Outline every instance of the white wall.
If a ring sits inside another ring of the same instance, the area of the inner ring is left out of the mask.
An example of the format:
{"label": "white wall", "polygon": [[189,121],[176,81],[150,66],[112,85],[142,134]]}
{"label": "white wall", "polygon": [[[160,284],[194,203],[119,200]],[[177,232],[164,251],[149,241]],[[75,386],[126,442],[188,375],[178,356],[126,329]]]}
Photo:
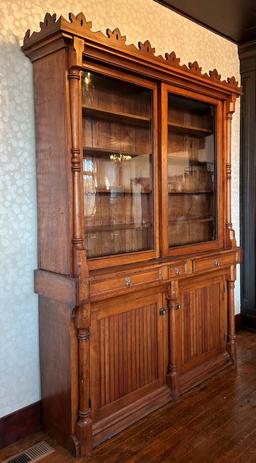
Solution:
{"label": "white wall", "polygon": [[[32,72],[32,65],[19,49],[26,29],[37,30],[47,11],[67,16],[69,11],[76,13],[82,10],[88,19],[92,20],[94,30],[119,27],[122,33],[126,35],[129,43],[135,43],[149,39],[159,54],[174,50],[182,63],[197,60],[205,72],[216,67],[223,77],[234,75],[239,78],[239,64],[237,46],[151,0],[52,0],[2,0],[0,7],[0,37],[1,43],[0,66],[0,251],[1,260],[0,269],[0,417],[40,399],[38,344],[38,323],[37,298],[33,293],[33,270],[36,266],[36,211],[35,156]],[[238,238],[239,232],[239,107],[234,118],[232,147],[233,151],[233,220]],[[239,312],[239,285],[237,282],[236,299],[236,311]]]}

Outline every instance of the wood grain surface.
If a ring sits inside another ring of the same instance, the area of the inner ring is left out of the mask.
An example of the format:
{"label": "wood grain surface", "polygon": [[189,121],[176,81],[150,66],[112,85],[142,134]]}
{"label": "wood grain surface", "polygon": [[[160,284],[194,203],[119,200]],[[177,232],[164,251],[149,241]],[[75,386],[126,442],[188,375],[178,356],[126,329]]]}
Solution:
{"label": "wood grain surface", "polygon": [[256,399],[256,337],[255,333],[240,331],[238,335],[238,370],[228,371],[216,377],[213,381],[203,384],[192,393],[188,394],[182,400],[164,407],[148,416],[93,451],[92,457],[75,460],[66,450],[58,446],[43,433],[34,434],[0,451],[0,461],[26,448],[40,440],[45,439],[56,448],[56,452],[42,460],[43,463],[71,463],[75,462],[100,463],[158,463],[163,462],[186,463],[256,463],[256,417],[255,413]]}

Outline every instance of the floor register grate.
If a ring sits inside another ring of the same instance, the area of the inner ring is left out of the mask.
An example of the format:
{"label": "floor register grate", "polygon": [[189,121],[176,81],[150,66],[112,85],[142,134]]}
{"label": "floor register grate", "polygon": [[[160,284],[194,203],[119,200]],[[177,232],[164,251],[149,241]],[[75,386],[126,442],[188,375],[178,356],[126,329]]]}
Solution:
{"label": "floor register grate", "polygon": [[55,451],[53,448],[48,445],[45,441],[42,441],[38,443],[22,452],[19,453],[3,461],[2,463],[25,463],[36,462]]}

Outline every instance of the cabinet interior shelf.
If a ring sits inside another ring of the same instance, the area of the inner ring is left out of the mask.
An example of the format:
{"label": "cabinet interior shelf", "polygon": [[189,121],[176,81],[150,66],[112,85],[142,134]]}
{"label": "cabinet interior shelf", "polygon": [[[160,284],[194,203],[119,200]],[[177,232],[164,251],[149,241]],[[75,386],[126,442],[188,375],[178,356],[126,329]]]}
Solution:
{"label": "cabinet interior shelf", "polygon": [[213,191],[207,190],[209,191],[169,191],[168,194],[171,195],[200,195],[209,194],[213,194]]}
{"label": "cabinet interior shelf", "polygon": [[198,223],[211,222],[214,220],[213,217],[178,217],[180,218],[169,220],[168,219],[168,223],[171,224],[190,223]]}
{"label": "cabinet interior shelf", "polygon": [[89,226],[85,225],[85,227],[86,233],[101,232],[113,231],[124,230],[132,229],[139,230],[147,229],[151,227],[152,227],[152,223],[136,224],[132,223],[128,224],[117,224],[101,225],[97,225]]}
{"label": "cabinet interior shelf", "polygon": [[109,189],[109,190],[102,188],[98,188],[93,191],[87,190],[85,192],[86,195],[94,195],[99,193],[100,194],[121,194],[119,195],[126,194],[134,195],[141,194],[150,194],[152,193],[152,189],[145,189],[145,188],[141,191],[136,191],[120,189]]}
{"label": "cabinet interior shelf", "polygon": [[[111,155],[116,155],[131,156],[131,158],[133,158],[139,156],[149,156],[152,154],[150,153],[136,153],[128,151],[126,151],[111,149],[88,146],[84,146],[83,149],[83,156],[84,158],[90,155],[90,154],[96,157],[105,158],[110,158]],[[128,161],[122,160],[124,161],[122,162],[130,162]]]}
{"label": "cabinet interior shelf", "polygon": [[193,135],[201,137],[204,137],[213,134],[213,130],[208,128],[197,127],[190,125],[172,121],[168,123],[168,128],[172,130],[173,132],[178,133],[184,135]]}
{"label": "cabinet interior shelf", "polygon": [[201,161],[197,159],[193,159],[191,158],[185,157],[178,155],[168,153],[168,161],[172,161],[179,162],[184,164],[184,163],[188,164],[189,167],[192,166],[212,165],[214,165],[214,161]]}
{"label": "cabinet interior shelf", "polygon": [[129,113],[122,112],[108,109],[108,110],[104,109],[96,108],[85,106],[83,106],[83,116],[93,118],[104,120],[108,122],[112,122],[127,123],[133,125],[145,127],[149,126],[151,122],[151,117],[144,115],[140,115]]}

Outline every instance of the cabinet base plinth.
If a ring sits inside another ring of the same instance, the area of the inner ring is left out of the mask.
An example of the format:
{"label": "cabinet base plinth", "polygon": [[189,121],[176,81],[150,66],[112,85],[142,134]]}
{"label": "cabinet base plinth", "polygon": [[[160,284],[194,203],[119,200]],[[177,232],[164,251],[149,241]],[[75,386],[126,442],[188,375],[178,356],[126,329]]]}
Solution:
{"label": "cabinet base plinth", "polygon": [[90,456],[92,452],[92,420],[88,417],[85,419],[81,419],[77,422],[76,427],[76,432],[75,439],[78,443],[79,447],[79,455],[75,455],[80,457],[89,456]]}
{"label": "cabinet base plinth", "polygon": [[166,379],[167,384],[170,389],[173,400],[178,400],[180,396],[179,380],[178,377],[176,370],[167,374]]}
{"label": "cabinet base plinth", "polygon": [[219,373],[226,368],[232,366],[233,362],[228,352],[226,352],[198,366],[186,373],[180,376],[180,390],[182,394],[205,381],[211,379],[215,375]]}
{"label": "cabinet base plinth", "polygon": [[124,408],[113,414],[97,422],[93,426],[93,447],[95,447],[104,441],[108,439],[152,412],[163,406],[172,400],[171,392],[167,386],[163,386],[163,387]]}

